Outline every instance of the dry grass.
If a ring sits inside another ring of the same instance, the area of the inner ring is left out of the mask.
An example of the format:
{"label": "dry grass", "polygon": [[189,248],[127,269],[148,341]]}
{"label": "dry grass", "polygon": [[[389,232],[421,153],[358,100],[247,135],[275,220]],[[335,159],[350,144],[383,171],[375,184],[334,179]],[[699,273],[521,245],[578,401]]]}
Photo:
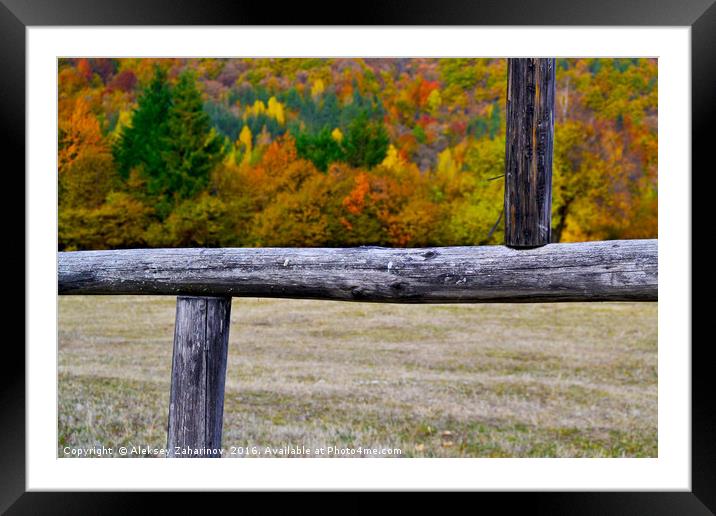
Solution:
{"label": "dry grass", "polygon": [[[478,305],[401,305],[234,298],[225,402],[223,446],[388,447],[402,449],[403,456],[452,457],[657,457],[657,303]],[[143,445],[160,447],[165,445],[175,299],[168,297],[77,297],[59,299],[59,457],[64,447]]]}

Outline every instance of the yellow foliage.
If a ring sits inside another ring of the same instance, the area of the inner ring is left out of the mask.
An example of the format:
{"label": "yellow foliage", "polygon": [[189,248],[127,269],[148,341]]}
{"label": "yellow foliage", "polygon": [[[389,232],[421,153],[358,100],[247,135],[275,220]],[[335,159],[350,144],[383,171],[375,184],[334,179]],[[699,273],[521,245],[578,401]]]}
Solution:
{"label": "yellow foliage", "polygon": [[267,114],[271,117],[277,120],[279,124],[283,125],[285,122],[285,113],[283,104],[277,100],[273,95],[268,101]]}
{"label": "yellow foliage", "polygon": [[323,93],[325,89],[325,85],[322,79],[317,79],[313,84],[313,85],[311,89],[311,95],[314,97],[321,95]]}
{"label": "yellow foliage", "polygon": [[278,193],[273,202],[266,207],[256,218],[254,229],[254,237],[256,241],[265,246],[305,246],[312,247],[325,246],[329,240],[329,228],[330,218],[325,208],[331,198],[330,183],[326,176],[316,173],[304,181],[297,191],[283,191]]}
{"label": "yellow foliage", "polygon": [[442,98],[438,89],[434,89],[429,95],[427,101],[428,106],[432,113],[438,110],[442,102]]}
{"label": "yellow foliage", "polygon": [[266,105],[260,100],[256,100],[253,105],[246,108],[243,117],[245,121],[250,115],[255,117],[260,115],[266,113],[267,109]]}
{"label": "yellow foliage", "polygon": [[390,169],[395,170],[399,169],[405,166],[406,162],[400,154],[397,149],[394,145],[390,144],[385,158],[381,164],[383,166]]}
{"label": "yellow foliage", "polygon": [[239,138],[239,142],[243,144],[245,148],[244,157],[243,163],[248,163],[250,160],[252,149],[252,134],[250,129],[248,125],[244,125],[240,133]]}
{"label": "yellow foliage", "polygon": [[240,133],[239,138],[239,142],[243,143],[245,147],[246,152],[250,154],[252,147],[252,134],[250,128],[245,124]]}
{"label": "yellow foliage", "polygon": [[71,207],[78,207],[91,208],[100,207],[105,201],[107,195],[116,184],[117,178],[116,170],[110,153],[93,150],[86,150],[68,165],[58,179],[59,193],[59,202],[62,208]]}
{"label": "yellow foliage", "polygon": [[124,129],[125,128],[130,126],[132,117],[132,112],[128,110],[120,110],[117,123],[115,127],[112,131],[110,135],[110,140],[115,141],[121,134]]}
{"label": "yellow foliage", "polygon": [[343,134],[339,128],[336,128],[332,131],[331,135],[334,140],[340,143],[343,139]]}
{"label": "yellow foliage", "polygon": [[202,247],[213,247],[220,246],[226,227],[225,213],[226,208],[221,200],[205,192],[197,198],[185,201],[174,210],[165,222],[161,232],[153,234],[149,233],[156,240],[148,243],[163,246]]}
{"label": "yellow foliage", "polygon": [[256,100],[251,106],[248,106],[244,112],[243,119],[246,120],[250,117],[257,117],[261,115],[266,115],[278,121],[282,126],[285,122],[286,118],[284,105],[273,96],[269,99],[267,104],[260,100]]}
{"label": "yellow foliage", "polygon": [[230,148],[222,162],[227,165],[235,165],[236,163],[236,159],[237,155],[236,150],[236,146],[234,145],[230,145]]}
{"label": "yellow foliage", "polygon": [[76,207],[60,210],[58,220],[58,236],[61,249],[66,250],[89,249],[105,249],[135,247],[142,247],[146,246],[145,231],[149,224],[153,210],[127,193],[112,192],[108,195],[105,203],[97,208]]}
{"label": "yellow foliage", "polygon": [[453,156],[452,150],[448,147],[443,151],[438,154],[438,160],[437,169],[438,175],[447,180],[452,180],[458,171],[458,165],[457,161]]}

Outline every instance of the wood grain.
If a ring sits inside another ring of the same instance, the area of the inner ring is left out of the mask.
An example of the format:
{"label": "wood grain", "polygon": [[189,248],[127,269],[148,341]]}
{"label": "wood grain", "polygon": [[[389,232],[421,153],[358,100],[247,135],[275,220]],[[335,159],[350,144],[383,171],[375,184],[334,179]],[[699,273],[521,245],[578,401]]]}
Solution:
{"label": "wood grain", "polygon": [[508,62],[507,111],[506,122],[506,158],[504,207],[505,219],[505,245],[516,247],[534,247],[550,243],[551,235],[552,162],[553,154],[555,87],[555,58],[510,58]]}
{"label": "wood grain", "polygon": [[168,430],[168,456],[186,458],[218,457],[221,453],[216,451],[221,447],[225,379],[227,358],[231,301],[230,297],[182,297],[177,299]]}
{"label": "wood grain", "polygon": [[144,294],[325,299],[335,300],[416,303],[610,301],[630,300],[657,301],[658,263],[657,240],[622,240],[595,242],[552,244],[532,249],[514,249],[504,246],[452,247],[404,249],[368,247],[344,248],[258,248],[158,249],[68,252],[59,254],[58,288],[60,294]]}

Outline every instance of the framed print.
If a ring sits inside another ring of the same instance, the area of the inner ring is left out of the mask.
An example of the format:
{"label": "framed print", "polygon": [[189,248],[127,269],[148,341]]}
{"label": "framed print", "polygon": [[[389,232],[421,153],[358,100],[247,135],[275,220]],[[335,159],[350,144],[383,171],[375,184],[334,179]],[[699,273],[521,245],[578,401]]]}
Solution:
{"label": "framed print", "polygon": [[270,16],[250,5],[185,3],[173,10],[152,2],[114,4],[73,0],[51,4],[2,0],[0,19],[4,73],[1,86],[5,155],[25,153],[25,346],[4,378],[3,510],[15,513],[98,511],[101,506],[133,507],[142,502],[133,491],[392,490],[530,491],[519,498],[544,512],[706,514],[715,511],[712,381],[706,347],[691,342],[691,169],[704,161],[713,100],[716,9],[710,1],[629,4],[580,2],[418,3],[363,5],[350,20],[334,20],[293,7]]}

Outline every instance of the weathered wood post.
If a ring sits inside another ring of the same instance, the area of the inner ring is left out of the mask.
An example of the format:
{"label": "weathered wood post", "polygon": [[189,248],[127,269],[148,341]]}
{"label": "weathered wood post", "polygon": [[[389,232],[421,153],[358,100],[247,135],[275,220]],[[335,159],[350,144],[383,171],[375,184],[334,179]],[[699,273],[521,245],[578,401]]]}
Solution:
{"label": "weathered wood post", "polygon": [[508,62],[505,193],[504,201],[505,219],[505,245],[513,247],[535,247],[549,244],[551,237],[551,185],[554,127],[555,83],[555,58],[509,58]]}
{"label": "weathered wood post", "polygon": [[[168,457],[216,457],[221,455],[216,450],[221,447],[224,393],[231,306],[231,297],[207,297],[179,296],[177,300],[168,427]],[[199,450],[199,455],[193,452]]]}

